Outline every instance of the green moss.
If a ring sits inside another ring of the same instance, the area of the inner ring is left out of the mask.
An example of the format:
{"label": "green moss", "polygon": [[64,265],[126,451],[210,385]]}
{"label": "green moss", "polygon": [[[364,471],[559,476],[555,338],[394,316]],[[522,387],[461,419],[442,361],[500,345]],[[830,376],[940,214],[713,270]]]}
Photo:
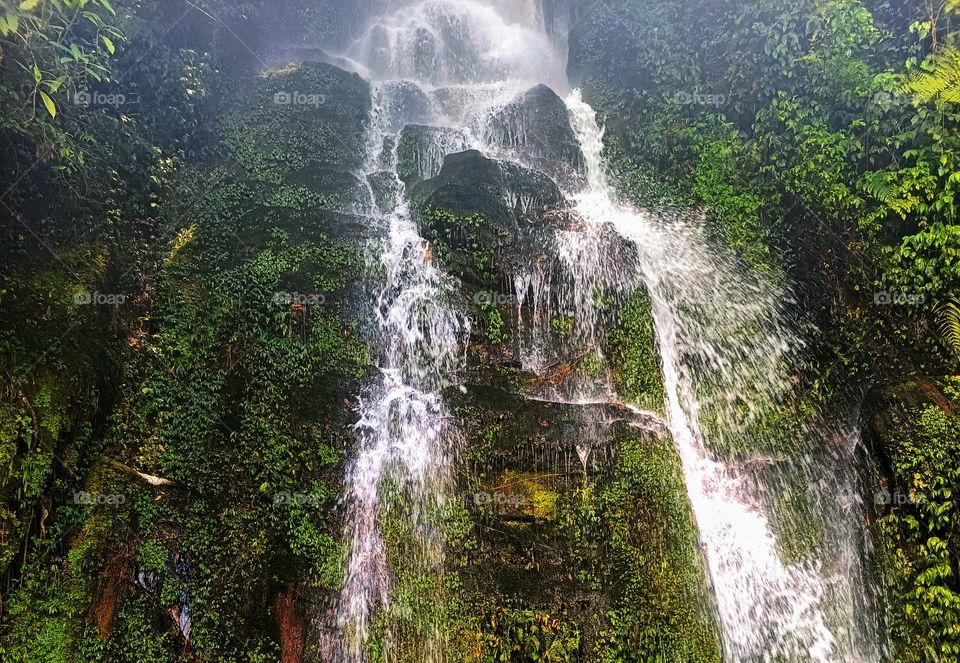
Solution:
{"label": "green moss", "polygon": [[[437,257],[444,265],[447,271],[467,280],[473,281],[482,287],[491,288],[495,285],[500,268],[488,238],[494,229],[483,214],[477,213],[459,216],[441,209],[432,208],[426,214],[423,223],[428,229],[426,234]],[[482,303],[488,303],[490,299],[484,298]]]}
{"label": "green moss", "polygon": [[569,437],[584,426],[579,407],[495,399],[492,394],[475,393],[458,409],[468,436],[466,465],[475,469],[465,490],[473,535],[469,554],[453,553],[457,561],[449,570],[458,580],[456,593],[450,597],[448,618],[453,636],[450,644],[453,660],[512,660],[552,648],[553,660],[607,660],[720,661],[720,650],[694,524],[685,493],[679,460],[670,441],[638,436],[635,430],[618,425],[598,436],[618,451],[611,467],[598,457],[584,476],[574,455],[572,468],[541,466],[534,472],[525,450],[533,447],[533,458],[571,452]]}
{"label": "green moss", "polygon": [[575,322],[574,318],[560,315],[555,317],[550,320],[550,328],[555,337],[560,341],[562,341],[569,337],[573,330]]}
{"label": "green moss", "polygon": [[[710,602],[690,507],[683,498],[685,494],[678,458],[669,440],[641,440],[628,438],[622,441],[613,482],[599,496],[610,544],[611,570],[615,575],[618,589],[606,617],[606,626],[594,648],[597,660],[614,661],[632,659],[649,660],[720,661],[721,657],[719,638],[709,610]],[[646,608],[656,604],[655,612]]]}
{"label": "green moss", "polygon": [[637,290],[625,302],[619,314],[619,323],[611,332],[609,338],[610,363],[614,370],[614,376],[620,392],[627,401],[648,410],[659,411],[663,409],[664,395],[660,367],[649,297],[644,290]]}
{"label": "green moss", "polygon": [[785,564],[793,564],[813,554],[822,545],[825,529],[821,515],[813,511],[813,503],[808,493],[810,483],[800,472],[788,476],[774,492],[773,503],[770,510],[772,526],[776,537],[778,553]]}

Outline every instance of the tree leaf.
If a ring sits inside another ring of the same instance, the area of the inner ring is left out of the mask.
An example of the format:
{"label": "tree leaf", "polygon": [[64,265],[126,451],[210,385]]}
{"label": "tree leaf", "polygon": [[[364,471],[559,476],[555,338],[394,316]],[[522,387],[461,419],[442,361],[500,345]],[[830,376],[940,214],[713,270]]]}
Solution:
{"label": "tree leaf", "polygon": [[13,13],[8,11],[6,14],[6,22],[10,32],[17,33],[19,26],[19,19],[17,15]]}
{"label": "tree leaf", "polygon": [[40,91],[39,94],[43,103],[51,118],[55,118],[57,113],[56,105],[52,99],[46,92]]}
{"label": "tree leaf", "polygon": [[42,75],[40,70],[35,63],[32,68],[32,72],[34,76],[35,82],[39,84],[42,79]]}
{"label": "tree leaf", "polygon": [[36,8],[40,4],[40,0],[24,0],[20,3],[19,8],[22,11],[30,11]]}
{"label": "tree leaf", "polygon": [[110,54],[113,55],[116,49],[114,43],[108,37],[101,35],[101,39]]}

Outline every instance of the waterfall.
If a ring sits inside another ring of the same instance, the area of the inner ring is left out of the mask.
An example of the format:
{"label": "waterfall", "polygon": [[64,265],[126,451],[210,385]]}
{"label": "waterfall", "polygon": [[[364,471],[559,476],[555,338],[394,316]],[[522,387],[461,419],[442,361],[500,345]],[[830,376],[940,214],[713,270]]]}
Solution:
{"label": "waterfall", "polygon": [[[862,510],[852,468],[855,439],[835,440],[809,426],[802,431],[800,449],[790,457],[765,458],[751,452],[742,439],[790,395],[790,371],[803,347],[786,321],[784,294],[709,245],[694,219],[663,219],[618,203],[602,163],[603,134],[592,109],[575,90],[565,99],[570,122],[585,163],[585,174],[562,183],[579,222],[553,232],[553,264],[533,263],[513,274],[521,365],[539,374],[552,359],[549,337],[551,317],[560,312],[577,320],[566,348],[584,348],[606,370],[575,378],[571,387],[532,396],[581,403],[617,399],[598,340],[605,319],[595,300],[598,289],[622,296],[641,286],[649,293],[663,374],[666,418],[682,465],[727,660],[875,661],[881,657],[879,641],[866,616],[873,613],[862,558]],[[383,528],[391,510],[402,512],[410,538],[411,563],[425,573],[442,574],[444,541],[436,523],[450,495],[458,431],[442,393],[460,382],[471,325],[457,302],[457,284],[441,270],[411,216],[404,180],[436,176],[445,155],[469,148],[524,162],[510,150],[528,143],[527,127],[509,127],[505,133],[486,130],[490,116],[540,82],[566,94],[565,58],[548,34],[559,22],[535,0],[426,0],[390,8],[372,20],[338,58],[374,84],[366,164],[358,176],[370,183],[372,205],[356,212],[371,215],[384,233],[370,248],[372,271],[379,279],[370,314],[378,373],[360,396],[356,429],[360,447],[345,476],[347,567],[335,612],[334,658],[345,662],[362,661],[378,611],[390,609],[393,588]],[[826,524],[823,543],[795,560],[784,562],[770,514],[770,499],[788,473],[799,478]],[[405,127],[414,125],[427,141],[410,172],[400,172],[397,149]],[[421,661],[442,660],[444,633],[427,630],[415,648]],[[593,442],[585,439],[575,447],[586,475]],[[386,647],[397,645],[388,631]]]}
{"label": "waterfall", "polygon": [[681,219],[660,219],[620,204],[606,179],[601,157],[602,133],[593,111],[575,89],[566,100],[588,167],[588,187],[576,197],[576,209],[587,222],[587,234],[598,235],[608,224],[639,249],[636,265],[619,265],[620,276],[600,274],[601,279],[620,280],[638,277],[650,296],[665,388],[667,419],[680,459],[711,583],[727,659],[738,661],[780,660],[879,661],[878,639],[869,624],[870,602],[856,532],[863,532],[862,514],[856,490],[850,444],[818,460],[815,447],[830,447],[811,430],[805,430],[810,454],[799,458],[803,479],[824,489],[814,496],[812,508],[823,508],[829,526],[825,544],[839,561],[830,572],[814,554],[788,565],[781,559],[758,482],[739,466],[716,459],[709,449],[702,421],[706,413],[715,419],[715,435],[735,441],[738,433],[765,417],[764,404],[780,402],[790,390],[788,370],[802,342],[784,321],[783,294],[712,250],[695,226]]}
{"label": "waterfall", "polygon": [[[387,234],[371,246],[371,273],[383,274],[371,314],[375,326],[378,378],[360,395],[358,410],[359,453],[348,467],[345,479],[346,523],[344,537],[349,546],[349,561],[336,605],[334,642],[324,645],[330,657],[345,663],[366,660],[365,650],[377,610],[390,606],[392,589],[383,528],[389,509],[401,510],[413,539],[409,564],[438,576],[443,564],[443,539],[436,525],[450,491],[456,432],[442,395],[443,388],[457,384],[470,331],[469,321],[456,305],[455,283],[435,265],[430,244],[420,235],[413,220],[398,165],[397,146],[404,126],[416,123],[438,129],[417,160],[416,177],[435,176],[444,155],[477,145],[470,132],[488,110],[500,106],[537,81],[562,79],[563,65],[543,31],[538,2],[483,3],[464,0],[428,0],[398,7],[372,20],[362,35],[349,46],[341,58],[374,83],[364,169],[357,175],[369,182],[374,205],[354,211],[373,216]],[[442,660],[444,634],[428,628],[414,647],[421,661]]]}

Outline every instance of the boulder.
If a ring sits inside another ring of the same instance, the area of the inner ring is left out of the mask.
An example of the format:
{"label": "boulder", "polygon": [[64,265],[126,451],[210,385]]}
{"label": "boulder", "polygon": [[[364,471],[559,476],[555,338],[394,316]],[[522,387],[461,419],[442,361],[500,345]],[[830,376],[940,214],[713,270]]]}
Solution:
{"label": "boulder", "polygon": [[236,110],[226,115],[221,123],[221,132],[230,158],[252,175],[264,180],[279,182],[287,175],[309,165],[317,164],[347,172],[358,170],[364,161],[371,105],[371,92],[369,84],[358,76],[326,63],[304,63],[266,72],[257,81],[251,92],[241,97]]}
{"label": "boulder", "polygon": [[489,289],[495,283],[542,252],[548,223],[553,216],[565,214],[569,206],[554,182],[547,176],[512,163],[491,159],[474,150],[447,155],[437,177],[416,184],[409,190],[422,235],[434,244],[447,269],[470,285]]}
{"label": "boulder", "polygon": [[585,162],[576,136],[571,128],[568,111],[564,102],[554,91],[545,85],[540,84],[527,91],[517,99],[486,118],[480,130],[486,143],[500,147],[516,155],[518,159],[546,173],[563,185],[572,187],[582,180],[585,173]]}
{"label": "boulder", "polygon": [[386,122],[384,130],[389,134],[397,134],[406,124],[424,124],[430,121],[433,115],[432,108],[433,104],[429,96],[413,81],[390,81],[379,84],[376,90],[376,103]]}
{"label": "boulder", "polygon": [[411,191],[412,198],[423,207],[441,209],[458,216],[480,214],[490,223],[496,224],[504,232],[516,233],[525,225],[541,221],[548,212],[567,209],[568,204],[556,184],[542,173],[511,163],[488,158],[474,149],[445,156],[441,170],[437,176],[416,185]]}

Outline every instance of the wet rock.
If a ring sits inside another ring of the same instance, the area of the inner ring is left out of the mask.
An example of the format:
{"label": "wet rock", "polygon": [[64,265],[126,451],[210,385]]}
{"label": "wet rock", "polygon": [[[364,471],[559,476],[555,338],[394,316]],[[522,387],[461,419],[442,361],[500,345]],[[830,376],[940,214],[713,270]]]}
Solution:
{"label": "wet rock", "polygon": [[543,174],[514,164],[487,158],[476,150],[447,155],[438,176],[411,187],[411,197],[423,235],[433,243],[448,270],[471,286],[488,289],[520,265],[532,260],[545,244],[546,218],[550,213],[567,211],[567,203],[554,182]]}
{"label": "wet rock", "polygon": [[416,84],[411,81],[390,81],[380,84],[377,91],[377,102],[379,109],[391,122],[384,127],[387,133],[394,134],[398,132],[407,124],[424,124],[430,121],[433,116],[432,102],[428,95]]}
{"label": "wet rock", "polygon": [[225,116],[221,123],[221,132],[230,158],[253,175],[261,179],[278,182],[286,175],[312,164],[320,164],[347,172],[358,169],[362,165],[371,105],[370,85],[358,76],[326,63],[302,63],[267,72],[260,77],[250,94],[243,97],[238,108]]}
{"label": "wet rock", "polygon": [[[475,469],[464,491],[465,508],[474,537],[470,555],[455,569],[462,586],[461,597],[469,615],[479,610],[499,616],[491,624],[511,620],[512,610],[568,618],[575,624],[583,650],[591,651],[603,632],[623,642],[626,650],[639,650],[646,622],[674,641],[691,643],[705,653],[701,660],[719,661],[719,641],[710,615],[702,607],[707,604],[706,583],[677,456],[667,433],[645,429],[646,423],[614,404],[583,405],[535,401],[494,388],[468,384],[466,392],[449,396],[466,435],[465,462]],[[637,606],[654,604],[666,589],[677,599],[661,606],[656,616]],[[614,609],[628,618],[624,624],[608,625],[604,616]]]}
{"label": "wet rock", "polygon": [[442,209],[456,215],[481,214],[489,222],[516,233],[523,226],[541,221],[548,212],[567,208],[568,204],[556,184],[542,173],[511,163],[488,158],[475,149],[447,155],[437,176],[415,186],[411,192],[413,199],[428,208]]}
{"label": "wet rock", "polygon": [[400,133],[397,148],[397,173],[408,187],[420,181],[435,177],[440,171],[446,155],[463,151],[467,146],[467,138],[463,131],[456,129],[429,126],[418,124],[411,124],[404,127]]}
{"label": "wet rock", "polygon": [[578,182],[582,182],[585,171],[585,162],[579,144],[570,124],[568,111],[564,102],[552,89],[542,84],[534,87],[487,119],[482,131],[486,141],[518,155],[522,161],[546,173],[565,186],[575,187]]}
{"label": "wet rock", "polygon": [[392,172],[384,171],[379,171],[366,176],[371,190],[374,202],[381,214],[388,214],[393,208],[395,203],[399,198],[401,188],[400,183]]}

